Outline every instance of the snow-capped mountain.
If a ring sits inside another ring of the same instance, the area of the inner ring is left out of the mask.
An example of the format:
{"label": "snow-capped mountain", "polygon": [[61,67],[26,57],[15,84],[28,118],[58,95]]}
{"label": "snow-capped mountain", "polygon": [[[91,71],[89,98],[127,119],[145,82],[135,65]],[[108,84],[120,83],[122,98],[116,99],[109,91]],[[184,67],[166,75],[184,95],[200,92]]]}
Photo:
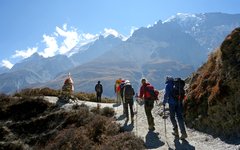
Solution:
{"label": "snow-capped mountain", "polygon": [[84,63],[89,62],[105,53],[106,52],[118,45],[122,42],[123,42],[121,38],[113,36],[114,35],[109,35],[106,37],[100,35],[98,39],[93,42],[83,46],[79,48],[78,53],[73,54],[70,58],[74,63],[75,64],[79,65]]}
{"label": "snow-capped mountain", "polygon": [[[207,13],[203,14],[178,14],[164,22],[160,21],[152,26],[139,28],[125,42],[122,37],[110,35],[106,36],[104,34],[94,41],[84,46],[80,44],[73,48],[71,57],[63,56],[55,56],[51,58],[42,58],[41,56],[35,55],[14,66],[10,71],[9,76],[13,77],[17,70],[19,75],[23,73],[19,70],[26,69],[36,75],[36,83],[44,83],[36,86],[46,86],[56,88],[61,88],[61,84],[64,76],[70,71],[77,86],[75,89],[79,91],[92,92],[94,91],[93,87],[99,79],[101,80],[105,87],[110,87],[103,91],[108,96],[113,96],[112,87],[116,79],[120,77],[132,80],[136,89],[138,87],[140,78],[144,76],[154,85],[159,89],[164,87],[164,76],[169,75],[184,77],[189,75],[206,61],[209,51],[214,49],[219,46],[227,34],[240,25],[240,13],[235,15],[219,13]],[[5,86],[0,87],[0,91],[16,91],[16,84],[10,85],[4,81],[6,76],[2,79],[0,75],[0,84]],[[21,78],[26,78],[25,73]]]}
{"label": "snow-capped mountain", "polygon": [[208,51],[208,52],[217,47],[218,47],[228,33],[233,29],[240,26],[240,15],[238,14],[213,13],[190,14],[189,14],[179,13],[176,15],[171,17],[165,21],[164,20],[164,24],[171,24],[171,23],[179,25],[183,31],[187,33],[197,40],[201,46],[205,47]]}
{"label": "snow-capped mountain", "polygon": [[63,55],[57,55],[53,57],[44,58],[37,53],[35,53],[35,54],[19,63],[15,64],[10,71],[10,73],[15,73],[16,71],[23,70],[28,70],[33,72],[37,74],[41,79],[39,82],[46,82],[53,79],[57,74],[61,72],[69,69],[73,67],[74,66],[70,59],[67,56]]}

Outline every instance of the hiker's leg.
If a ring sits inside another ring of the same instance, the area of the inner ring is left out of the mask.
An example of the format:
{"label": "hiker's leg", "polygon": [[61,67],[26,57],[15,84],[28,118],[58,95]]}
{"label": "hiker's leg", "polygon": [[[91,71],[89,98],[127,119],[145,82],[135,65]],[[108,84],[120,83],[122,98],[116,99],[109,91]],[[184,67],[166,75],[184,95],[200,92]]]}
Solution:
{"label": "hiker's leg", "polygon": [[129,118],[129,114],[128,107],[128,103],[126,101],[124,104],[123,102],[124,113],[126,116],[128,120]]}
{"label": "hiker's leg", "polygon": [[151,123],[150,119],[150,115],[149,106],[148,108],[145,104],[144,106],[145,112],[147,119],[147,120],[149,127]]}
{"label": "hiker's leg", "polygon": [[184,125],[183,112],[183,106],[181,102],[179,102],[177,106],[176,113],[179,126],[180,129],[182,134],[186,134],[186,130]]}
{"label": "hiker's leg", "polygon": [[129,104],[130,110],[131,119],[133,119],[134,115],[133,106],[133,100],[129,100]]}
{"label": "hiker's leg", "polygon": [[154,121],[151,111],[152,109],[153,108],[145,105],[144,108],[145,108],[145,112],[146,114],[149,127],[149,129],[155,128],[154,127]]}
{"label": "hiker's leg", "polygon": [[101,95],[103,94],[99,93],[99,102],[101,102]]}
{"label": "hiker's leg", "polygon": [[150,107],[150,118],[152,127],[156,126],[155,125],[154,120],[153,114],[152,116],[152,111],[153,107]]}
{"label": "hiker's leg", "polygon": [[117,104],[121,104],[121,97],[120,92],[117,92]]}
{"label": "hiker's leg", "polygon": [[177,124],[175,117],[176,115],[176,110],[175,110],[176,108],[175,104],[169,104],[170,117],[171,123],[172,123],[174,132],[178,129]]}
{"label": "hiker's leg", "polygon": [[122,102],[123,108],[123,114],[127,115],[126,114],[126,110],[124,106],[125,102],[124,102],[122,97],[120,95],[120,101],[121,99],[120,105]]}
{"label": "hiker's leg", "polygon": [[96,92],[96,102],[98,102],[98,94]]}

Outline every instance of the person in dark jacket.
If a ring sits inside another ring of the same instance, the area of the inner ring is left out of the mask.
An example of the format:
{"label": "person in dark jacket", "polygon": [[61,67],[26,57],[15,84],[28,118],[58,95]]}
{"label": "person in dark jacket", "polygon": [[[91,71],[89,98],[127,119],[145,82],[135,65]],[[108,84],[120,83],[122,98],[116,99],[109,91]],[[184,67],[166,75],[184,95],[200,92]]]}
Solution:
{"label": "person in dark jacket", "polygon": [[134,122],[134,118],[133,103],[133,98],[135,94],[134,90],[129,80],[126,80],[124,85],[123,88],[123,98],[124,104],[123,102],[126,118],[127,118],[126,121],[127,123],[129,119],[129,113],[128,109],[129,111],[128,107],[128,105],[130,109],[131,123],[132,125]]}
{"label": "person in dark jacket", "polygon": [[99,80],[95,87],[96,96],[97,98],[97,102],[101,102],[101,96],[103,92],[103,88],[101,83],[100,82]]}
{"label": "person in dark jacket", "polygon": [[142,85],[140,89],[140,93],[139,98],[144,100],[144,104],[145,114],[146,114],[149,128],[149,130],[154,131],[155,129],[154,118],[151,111],[152,111],[152,110],[154,106],[154,100],[153,100],[149,97],[151,96],[149,92],[146,89],[148,85],[149,85],[151,84],[147,82],[146,79],[142,79],[141,81]]}
{"label": "person in dark jacket", "polygon": [[123,99],[123,89],[125,84],[125,80],[123,79],[122,78],[120,85],[119,84],[120,91],[120,95],[121,99],[120,97],[123,108],[123,115],[126,115],[126,111],[124,105],[125,101]]}
{"label": "person in dark jacket", "polygon": [[172,77],[168,76],[167,78],[166,76],[166,84],[164,98],[163,103],[164,107],[164,109],[167,102],[169,105],[170,115],[170,119],[173,126],[173,135],[178,138],[179,137],[178,128],[178,126],[175,117],[177,117],[177,119],[181,133],[182,134],[180,138],[183,139],[187,138],[187,134],[186,131],[184,124],[183,115],[182,116],[183,110],[183,105],[182,100],[178,100],[173,97],[173,93],[174,79]]}

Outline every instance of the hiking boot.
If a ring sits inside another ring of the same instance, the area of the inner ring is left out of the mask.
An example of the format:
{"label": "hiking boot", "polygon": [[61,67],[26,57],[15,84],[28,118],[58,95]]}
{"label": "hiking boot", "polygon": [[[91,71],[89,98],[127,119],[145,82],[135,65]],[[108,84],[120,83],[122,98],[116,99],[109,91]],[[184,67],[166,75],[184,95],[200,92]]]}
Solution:
{"label": "hiking boot", "polygon": [[173,135],[177,138],[179,138],[179,135],[178,130],[174,130],[172,133],[172,135]]}
{"label": "hiking boot", "polygon": [[183,132],[180,138],[180,139],[185,140],[183,139],[187,138],[187,136],[186,131],[184,134]]}
{"label": "hiking boot", "polygon": [[155,129],[154,125],[153,127],[149,127],[149,129],[148,127],[149,131],[154,131]]}
{"label": "hiking boot", "polygon": [[148,129],[151,131],[154,131],[155,129],[154,125],[150,125]]}

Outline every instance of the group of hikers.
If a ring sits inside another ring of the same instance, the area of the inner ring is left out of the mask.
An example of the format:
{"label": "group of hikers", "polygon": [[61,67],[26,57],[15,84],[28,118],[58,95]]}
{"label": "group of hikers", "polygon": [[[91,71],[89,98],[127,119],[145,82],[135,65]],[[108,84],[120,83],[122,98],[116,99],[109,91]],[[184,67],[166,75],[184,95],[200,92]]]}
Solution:
{"label": "group of hikers", "polygon": [[[115,87],[115,91],[117,99],[117,103],[120,104],[122,101],[123,107],[123,113],[126,117],[126,122],[130,121],[129,120],[129,111],[128,107],[130,108],[130,112],[131,122],[133,125],[134,121],[134,113],[133,108],[134,98],[134,94],[137,102],[144,102],[144,107],[145,113],[147,118],[148,128],[150,131],[154,131],[155,127],[154,118],[152,114],[152,110],[154,106],[154,102],[159,99],[158,98],[158,91],[154,89],[154,88],[145,78],[141,79],[141,84],[139,96],[138,94],[135,95],[135,91],[134,90],[129,80],[124,80],[120,79],[116,80]],[[165,111],[165,107],[167,102],[169,106],[170,116],[170,120],[173,126],[173,130],[172,134],[177,138],[179,138],[178,126],[179,126],[181,134],[180,139],[184,139],[187,138],[187,135],[184,123],[183,114],[183,101],[185,97],[184,86],[185,86],[185,82],[179,78],[174,79],[173,77],[169,76],[167,76],[165,84],[166,84],[164,97],[163,102],[164,111]],[[162,118],[166,119],[165,116]],[[177,117],[177,122],[176,120]]]}
{"label": "group of hikers", "polygon": [[[141,86],[139,90],[139,96],[136,92],[136,96],[133,88],[130,81],[119,78],[115,83],[114,89],[116,96],[116,103],[123,106],[123,114],[126,118],[126,124],[129,120],[129,108],[130,111],[131,124],[134,124],[134,111],[133,107],[134,101],[134,96],[138,103],[144,102],[144,108],[147,119],[148,127],[149,131],[154,131],[155,127],[154,118],[152,114],[152,110],[154,106],[154,102],[158,99],[158,91],[154,89],[154,88],[145,78],[141,79]],[[179,127],[181,134],[180,139],[184,139],[187,138],[187,135],[184,123],[183,114],[183,102],[185,94],[184,89],[185,82],[179,78],[174,79],[173,77],[167,75],[165,85],[166,83],[164,98],[162,103],[165,111],[165,107],[168,102],[170,114],[170,120],[172,124],[173,128],[173,133],[172,133],[175,137],[179,138]],[[74,90],[73,81],[71,78],[70,73],[62,86],[62,91],[67,91],[71,94]],[[101,96],[103,92],[103,86],[99,80],[95,86],[96,98],[96,102],[101,102]]]}

